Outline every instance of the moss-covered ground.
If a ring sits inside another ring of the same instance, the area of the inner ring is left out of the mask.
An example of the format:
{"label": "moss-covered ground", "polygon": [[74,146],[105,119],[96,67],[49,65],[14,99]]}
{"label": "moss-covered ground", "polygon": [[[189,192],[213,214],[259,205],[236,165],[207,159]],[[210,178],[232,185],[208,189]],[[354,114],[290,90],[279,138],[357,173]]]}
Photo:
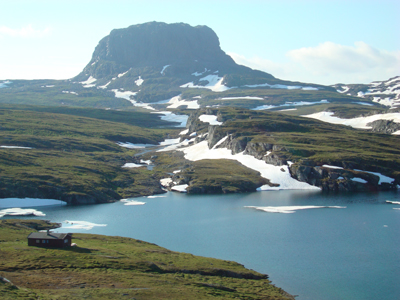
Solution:
{"label": "moss-covered ground", "polygon": [[271,285],[267,276],[245,268],[238,263],[170,251],[153,244],[129,238],[84,234],[73,234],[73,241],[78,246],[59,249],[50,249],[27,246],[27,237],[33,228],[44,229],[52,226],[40,220],[0,220],[0,276],[11,282],[0,281],[0,299],[16,299],[178,299],[295,299],[281,289]]}

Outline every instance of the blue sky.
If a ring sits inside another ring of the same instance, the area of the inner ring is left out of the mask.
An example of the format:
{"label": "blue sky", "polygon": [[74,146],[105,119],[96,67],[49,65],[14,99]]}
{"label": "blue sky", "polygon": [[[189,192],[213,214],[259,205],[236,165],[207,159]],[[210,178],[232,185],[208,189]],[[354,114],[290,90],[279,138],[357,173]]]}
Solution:
{"label": "blue sky", "polygon": [[97,43],[113,29],[151,21],[159,21],[169,23],[183,22],[192,25],[207,25],[215,31],[220,40],[221,48],[241,64],[265,71],[281,79],[324,84],[345,83],[366,83],[376,80],[384,80],[400,74],[400,1],[358,1],[354,0],[340,1],[272,1],[240,0],[164,1],[147,0],[135,1],[114,0],[110,1],[75,0],[41,1],[0,0],[0,79],[33,79],[44,78],[65,79],[77,75],[89,61]]}

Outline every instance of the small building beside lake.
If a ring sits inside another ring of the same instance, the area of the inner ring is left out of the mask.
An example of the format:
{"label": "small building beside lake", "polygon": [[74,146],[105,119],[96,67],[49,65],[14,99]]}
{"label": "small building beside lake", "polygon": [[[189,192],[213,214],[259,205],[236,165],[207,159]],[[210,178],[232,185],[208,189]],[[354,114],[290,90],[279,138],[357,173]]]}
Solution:
{"label": "small building beside lake", "polygon": [[28,237],[28,246],[34,246],[50,248],[62,248],[71,246],[72,237],[72,233],[56,233],[50,232],[49,230],[45,232],[34,232],[29,234]]}

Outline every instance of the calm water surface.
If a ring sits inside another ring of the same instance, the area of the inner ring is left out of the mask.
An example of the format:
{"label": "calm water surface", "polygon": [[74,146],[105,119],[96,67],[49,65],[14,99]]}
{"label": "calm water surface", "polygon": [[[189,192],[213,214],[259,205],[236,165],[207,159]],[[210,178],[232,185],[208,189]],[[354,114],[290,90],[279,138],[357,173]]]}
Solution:
{"label": "calm water surface", "polygon": [[[37,207],[47,216],[35,218],[48,219],[54,222],[62,222],[66,220],[83,221],[108,225],[88,230],[59,229],[58,232],[84,232],[131,237],[154,243],[172,250],[236,261],[259,272],[269,274],[273,283],[302,300],[311,299],[335,300],[340,299],[362,300],[371,299],[400,299],[400,210],[392,209],[400,205],[385,204],[385,200],[400,201],[400,192],[372,194],[323,194],[319,192],[301,191],[274,191],[243,194],[208,196],[192,196],[176,193],[169,193],[159,198],[138,198],[134,200],[146,202],[146,205],[126,206],[120,202],[109,204],[78,206],[59,206]],[[331,208],[308,209],[289,214],[264,212],[243,206],[303,206],[301,205],[328,206],[347,206],[343,209]]]}

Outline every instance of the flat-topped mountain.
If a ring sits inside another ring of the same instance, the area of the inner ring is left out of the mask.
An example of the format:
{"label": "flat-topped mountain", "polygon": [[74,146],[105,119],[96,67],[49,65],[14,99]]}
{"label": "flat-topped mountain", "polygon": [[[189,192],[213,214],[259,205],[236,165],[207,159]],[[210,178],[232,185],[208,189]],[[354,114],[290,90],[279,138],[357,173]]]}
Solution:
{"label": "flat-topped mountain", "polygon": [[[127,28],[112,30],[110,34],[102,39],[96,47],[91,60],[77,79],[87,79],[88,75],[98,80],[112,76],[122,77],[117,75],[125,73],[125,77],[134,77],[136,73],[152,77],[171,76],[197,76],[212,72],[214,74],[221,73],[254,73],[265,78],[274,79],[272,75],[245,67],[236,64],[231,57],[221,50],[218,37],[213,30],[206,26],[192,26],[182,23],[168,24],[160,22],[151,22],[143,24],[133,25]],[[150,74],[156,70],[155,74]]]}
{"label": "flat-topped mountain", "polygon": [[135,25],[122,29],[116,29],[111,31],[111,33],[100,41],[94,52],[90,65],[101,60],[113,62],[124,66],[133,67],[160,66],[177,63],[181,64],[198,62],[203,63],[209,63],[215,65],[236,66],[235,62],[221,50],[218,38],[214,31],[206,26],[198,26],[194,27],[183,23],[169,24],[158,22],[144,23],[146,24]]}
{"label": "flat-topped mountain", "polygon": [[[136,100],[149,103],[169,99],[186,91],[189,97],[195,97],[204,92],[203,98],[207,95],[211,100],[220,96],[209,96],[207,92],[221,93],[233,89],[237,92],[243,89],[250,90],[280,89],[285,90],[329,91],[337,93],[333,87],[280,80],[268,73],[252,69],[238,64],[220,48],[219,39],[213,30],[206,26],[198,26],[194,27],[183,23],[168,24],[159,22],[151,22],[143,24],[135,25],[126,28],[112,30],[110,34],[102,39],[96,47],[91,60],[80,74],[73,79],[77,82],[81,82],[87,87],[92,87],[105,90],[122,89],[134,92]],[[268,98],[261,95],[258,100]],[[256,94],[253,90],[250,94]]]}

